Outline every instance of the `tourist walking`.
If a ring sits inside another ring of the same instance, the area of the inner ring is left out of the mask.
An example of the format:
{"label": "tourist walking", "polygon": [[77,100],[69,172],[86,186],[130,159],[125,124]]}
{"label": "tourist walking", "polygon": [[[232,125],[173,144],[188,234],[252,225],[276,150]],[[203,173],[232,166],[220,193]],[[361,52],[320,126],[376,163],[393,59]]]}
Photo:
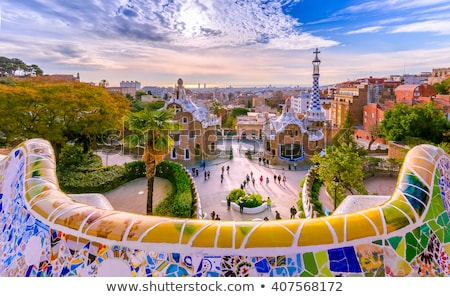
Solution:
{"label": "tourist walking", "polygon": [[263,180],[264,180],[262,174],[260,177],[260,183],[262,186]]}
{"label": "tourist walking", "polygon": [[227,169],[227,174],[229,174],[229,172],[230,166],[227,166],[226,171]]}
{"label": "tourist walking", "polygon": [[284,184],[284,186],[286,186],[286,182],[287,180],[286,175],[285,177],[284,175],[282,180]]}
{"label": "tourist walking", "polygon": [[281,181],[281,175],[278,175],[278,182],[280,185]]}
{"label": "tourist walking", "polygon": [[232,200],[230,196],[227,196],[226,202],[227,200],[227,210],[230,210],[231,206],[231,200]]}
{"label": "tourist walking", "polygon": [[266,177],[266,185],[270,184],[269,183],[269,177]]}
{"label": "tourist walking", "polygon": [[267,197],[267,202],[266,200],[267,206],[267,208],[269,212],[271,212],[272,200],[271,201],[270,197]]}

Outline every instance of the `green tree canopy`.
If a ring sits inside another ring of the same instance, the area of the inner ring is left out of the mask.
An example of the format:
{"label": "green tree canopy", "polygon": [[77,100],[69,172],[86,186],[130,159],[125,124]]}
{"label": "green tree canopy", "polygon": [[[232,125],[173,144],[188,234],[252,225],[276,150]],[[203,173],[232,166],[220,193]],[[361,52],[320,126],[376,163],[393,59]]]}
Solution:
{"label": "green tree canopy", "polygon": [[444,134],[449,130],[450,124],[441,110],[437,108],[433,102],[430,103],[411,106],[401,103],[396,104],[393,109],[385,111],[383,120],[380,124],[380,131],[388,141],[404,141],[410,138],[419,138],[429,142],[436,143],[442,142],[445,138]]}
{"label": "green tree canopy", "polygon": [[450,94],[450,78],[447,78],[440,83],[436,83],[433,85],[438,95],[439,94]]}
{"label": "green tree canopy", "polygon": [[13,86],[0,85],[0,130],[6,134],[8,142],[21,141],[31,138],[44,138],[52,143],[57,157],[62,146],[70,140],[82,143],[87,151],[91,141],[111,129],[121,129],[123,116],[129,108],[127,100],[120,95],[108,93],[105,89],[78,82],[53,82],[37,79],[31,79],[23,81],[19,81]]}
{"label": "green tree canopy", "polygon": [[[348,191],[352,194],[367,194],[363,181],[364,177],[363,166],[365,158],[360,156],[353,143],[342,143],[337,147],[327,147],[325,150],[325,155],[321,156],[316,153],[311,159],[311,161],[318,164],[318,174],[320,179],[324,182],[328,192],[333,194],[336,185],[337,205],[345,198]],[[338,181],[337,184],[333,181],[336,177]]]}
{"label": "green tree canopy", "polygon": [[126,120],[129,130],[135,132],[124,139],[126,145],[130,147],[134,147],[144,142],[144,154],[142,158],[146,165],[147,189],[147,214],[152,214],[153,210],[153,194],[154,180],[156,173],[156,165],[163,160],[172,147],[174,142],[170,135],[170,131],[180,128],[175,123],[171,121],[173,114],[173,110],[157,110],[153,111],[148,109],[143,110],[135,113],[129,113]]}

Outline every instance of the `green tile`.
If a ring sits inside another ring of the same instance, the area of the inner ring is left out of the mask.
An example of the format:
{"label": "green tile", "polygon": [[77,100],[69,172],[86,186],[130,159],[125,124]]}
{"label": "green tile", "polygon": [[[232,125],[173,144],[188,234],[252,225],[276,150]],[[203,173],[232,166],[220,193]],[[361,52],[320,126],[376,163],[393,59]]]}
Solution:
{"label": "green tile", "polygon": [[318,271],[318,270],[314,255],[312,252],[307,252],[302,255],[303,259],[305,273],[307,271],[311,273],[313,275],[317,275]]}
{"label": "green tile", "polygon": [[394,236],[396,237],[389,238],[388,241],[390,246],[395,250],[396,250],[400,242],[403,238],[404,237],[398,236]]}

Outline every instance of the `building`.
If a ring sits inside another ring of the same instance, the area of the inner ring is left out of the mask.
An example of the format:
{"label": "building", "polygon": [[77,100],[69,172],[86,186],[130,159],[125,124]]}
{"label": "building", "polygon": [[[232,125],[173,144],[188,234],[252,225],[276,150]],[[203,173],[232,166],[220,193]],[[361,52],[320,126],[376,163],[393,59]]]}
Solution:
{"label": "building", "polygon": [[337,93],[334,96],[334,100],[331,105],[331,123],[335,126],[339,127],[343,124],[348,113],[351,113],[356,124],[357,125],[362,125],[363,121],[362,115],[364,106],[368,104],[368,84],[366,83],[352,82],[354,83],[348,83],[342,87],[339,88]]}
{"label": "building", "polygon": [[402,85],[398,86],[395,90],[396,100],[397,103],[404,103],[410,106],[415,105],[420,97],[428,97],[435,96],[436,92],[435,88],[431,85],[425,84],[421,85],[415,84],[417,85]]}
{"label": "building", "polygon": [[449,78],[450,76],[450,67],[446,67],[448,68],[440,68],[432,69],[432,71],[431,75],[428,79],[428,84],[432,85],[436,83],[440,83],[447,78]]}
{"label": "building", "polygon": [[191,98],[187,96],[186,91],[183,85],[183,80],[179,78],[173,94],[165,103],[164,109],[173,109],[174,113],[173,120],[177,121],[181,126],[181,130],[172,132],[172,136],[174,140],[174,146],[168,158],[172,160],[183,161],[189,162],[215,158],[218,152],[217,147],[217,130],[219,123],[218,118],[203,107],[199,107],[192,102]]}
{"label": "building", "polygon": [[307,112],[303,115],[297,117],[292,106],[291,98],[286,99],[281,116],[272,119],[267,118],[262,132],[264,147],[264,158],[269,160],[273,164],[280,163],[295,164],[311,156],[322,149],[324,144],[324,136],[322,128],[326,119],[321,106],[319,84],[319,66],[321,61],[318,57],[319,52],[317,48],[314,53],[316,58],[313,61],[313,85],[311,99],[311,103]]}

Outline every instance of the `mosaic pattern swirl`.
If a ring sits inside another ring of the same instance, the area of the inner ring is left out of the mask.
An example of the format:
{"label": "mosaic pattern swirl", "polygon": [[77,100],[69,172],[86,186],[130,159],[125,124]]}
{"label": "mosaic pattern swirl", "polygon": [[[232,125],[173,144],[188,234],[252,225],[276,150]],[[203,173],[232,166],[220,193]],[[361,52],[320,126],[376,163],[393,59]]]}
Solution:
{"label": "mosaic pattern swirl", "polygon": [[52,148],[46,140],[34,139],[23,143],[0,162],[0,276],[249,276],[450,276],[450,235],[449,230],[450,194],[450,158],[439,148],[428,145],[417,146],[408,153],[391,199],[381,206],[347,214],[317,218],[260,222],[181,219],[140,215],[97,208],[76,202],[59,190]]}

